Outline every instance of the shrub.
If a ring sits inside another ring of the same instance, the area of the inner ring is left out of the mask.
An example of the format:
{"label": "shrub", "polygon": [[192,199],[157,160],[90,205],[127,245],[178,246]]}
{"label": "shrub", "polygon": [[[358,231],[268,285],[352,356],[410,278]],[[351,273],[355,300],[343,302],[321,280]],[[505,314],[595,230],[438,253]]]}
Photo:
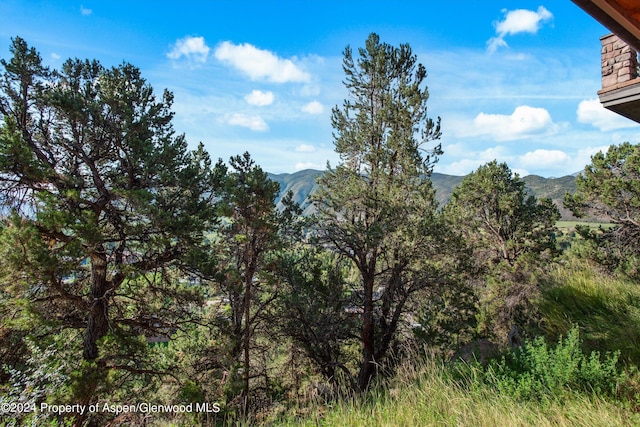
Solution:
{"label": "shrub", "polygon": [[484,381],[496,388],[501,392],[520,399],[546,399],[560,396],[568,392],[577,392],[596,393],[603,396],[613,396],[626,377],[618,367],[619,352],[606,353],[603,358],[597,350],[585,355],[582,350],[578,327],[573,327],[565,338],[561,337],[555,347],[550,347],[541,336],[514,352],[508,354],[499,361],[491,364],[484,373]]}

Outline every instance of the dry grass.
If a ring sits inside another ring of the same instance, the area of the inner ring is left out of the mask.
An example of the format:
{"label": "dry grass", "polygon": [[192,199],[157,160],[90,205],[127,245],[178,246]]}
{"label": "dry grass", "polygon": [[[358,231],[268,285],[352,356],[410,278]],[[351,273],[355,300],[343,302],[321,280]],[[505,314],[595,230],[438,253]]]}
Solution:
{"label": "dry grass", "polygon": [[364,398],[337,403],[332,407],[317,407],[316,415],[296,420],[291,418],[278,425],[297,426],[476,426],[498,427],[529,426],[619,426],[638,425],[640,418],[621,407],[594,396],[573,395],[569,398],[545,403],[535,402],[524,402],[502,395],[487,387],[463,387],[446,374],[448,368],[435,362],[422,360],[415,366],[405,366],[393,380],[383,386],[377,388]]}

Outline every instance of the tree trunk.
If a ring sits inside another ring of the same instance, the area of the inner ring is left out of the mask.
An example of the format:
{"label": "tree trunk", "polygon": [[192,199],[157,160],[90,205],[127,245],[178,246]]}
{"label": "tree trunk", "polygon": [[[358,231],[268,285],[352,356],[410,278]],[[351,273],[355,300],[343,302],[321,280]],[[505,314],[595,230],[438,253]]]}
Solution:
{"label": "tree trunk", "polygon": [[100,248],[90,254],[91,260],[91,304],[87,322],[83,346],[83,358],[86,360],[95,360],[98,356],[98,352],[97,341],[107,334],[109,326],[107,293],[109,289],[109,283],[107,279],[107,264],[106,255],[103,249]]}
{"label": "tree trunk", "polygon": [[244,307],[245,299],[245,295],[235,287],[238,286],[242,286],[242,284],[231,283],[229,280],[229,289],[233,289],[229,292],[232,315],[232,335],[233,343],[231,351],[231,356],[235,360],[240,357],[243,347],[243,321],[245,313]]}
{"label": "tree trunk", "polygon": [[368,388],[370,381],[375,374],[374,356],[375,352],[375,337],[373,307],[373,293],[375,269],[363,274],[364,278],[363,324],[362,322],[361,336],[363,348],[361,364],[358,379],[358,386],[360,391],[364,391]]}
{"label": "tree trunk", "polygon": [[245,417],[248,413],[249,407],[249,393],[250,371],[250,350],[251,328],[251,321],[250,316],[251,312],[252,284],[255,270],[253,260],[251,259],[245,269],[245,288],[244,311],[244,315],[245,319],[244,324],[244,341],[243,345],[244,361],[244,372],[243,407]]}

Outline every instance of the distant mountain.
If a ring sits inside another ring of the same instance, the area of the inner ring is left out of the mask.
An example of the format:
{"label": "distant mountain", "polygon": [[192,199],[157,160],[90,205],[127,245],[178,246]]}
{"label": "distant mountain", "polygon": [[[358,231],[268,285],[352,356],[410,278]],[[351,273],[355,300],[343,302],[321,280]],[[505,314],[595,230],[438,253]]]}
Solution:
{"label": "distant mountain", "polygon": [[[280,174],[269,174],[269,178],[280,184],[280,193],[276,201],[279,208],[280,201],[288,191],[292,191],[296,202],[303,208],[305,214],[313,213],[313,209],[309,197],[317,187],[316,178],[324,173],[322,171],[308,169],[290,174],[286,173]],[[576,188],[575,181],[575,175],[570,175],[559,178],[546,178],[535,175],[530,175],[523,178],[527,190],[537,197],[549,197],[559,208],[564,220],[575,219],[569,211],[563,207],[563,199],[566,192],[574,192]],[[440,206],[444,206],[450,198],[453,191],[462,181],[465,177],[437,173],[433,173],[431,179],[436,190],[436,197]]]}
{"label": "distant mountain", "polygon": [[568,209],[564,208],[563,203],[564,196],[566,192],[573,193],[576,189],[575,176],[571,175],[558,178],[546,178],[535,175],[530,175],[523,178],[526,186],[537,198],[548,197],[557,205],[564,220],[574,220],[576,219]]}
{"label": "distant mountain", "polygon": [[313,208],[308,197],[317,189],[316,178],[324,173],[322,171],[307,169],[291,174],[286,173],[280,174],[267,174],[270,179],[280,184],[280,192],[276,200],[277,208],[281,207],[280,201],[289,191],[293,191],[294,201],[300,205],[304,214],[308,214],[312,212]]}
{"label": "distant mountain", "polygon": [[448,175],[439,173],[432,173],[431,178],[433,185],[436,190],[436,198],[440,207],[444,206],[448,201],[455,188],[460,185],[460,184],[464,178],[463,176]]}

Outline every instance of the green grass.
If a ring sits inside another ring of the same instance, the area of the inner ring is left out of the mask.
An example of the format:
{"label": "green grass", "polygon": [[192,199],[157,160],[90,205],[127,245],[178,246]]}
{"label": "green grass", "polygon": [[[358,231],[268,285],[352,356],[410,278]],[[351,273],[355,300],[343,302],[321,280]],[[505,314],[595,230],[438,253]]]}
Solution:
{"label": "green grass", "polygon": [[405,367],[390,383],[378,387],[363,399],[354,398],[331,406],[317,406],[313,415],[298,419],[290,417],[277,424],[288,426],[488,426],[492,427],[513,426],[613,426],[636,425],[640,420],[637,415],[621,407],[597,397],[576,394],[549,401],[545,403],[517,400],[486,386],[467,388],[447,374],[449,368],[436,362],[424,360]]}
{"label": "green grass", "polygon": [[579,225],[584,226],[588,226],[593,228],[597,228],[601,226],[606,229],[607,228],[613,227],[613,224],[608,223],[604,223],[581,221],[577,221],[561,220],[556,222],[556,227],[564,232],[568,232],[575,231],[575,227]]}
{"label": "green grass", "polygon": [[545,318],[544,328],[549,339],[556,341],[560,335],[566,336],[573,325],[578,325],[587,350],[609,351],[620,350],[621,354],[620,358],[623,362],[640,366],[640,288],[637,284],[623,278],[617,278],[603,272],[585,262],[573,258],[564,264],[556,266],[552,273],[552,283],[544,292],[540,306]]}

